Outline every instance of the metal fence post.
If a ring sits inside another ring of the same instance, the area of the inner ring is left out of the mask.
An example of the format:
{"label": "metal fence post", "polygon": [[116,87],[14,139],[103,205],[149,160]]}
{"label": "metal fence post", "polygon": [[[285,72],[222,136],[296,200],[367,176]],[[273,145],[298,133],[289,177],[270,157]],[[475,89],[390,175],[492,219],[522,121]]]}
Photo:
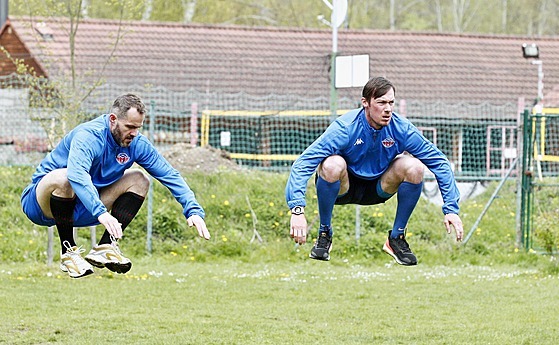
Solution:
{"label": "metal fence post", "polygon": [[355,236],[357,242],[360,238],[361,220],[360,214],[361,206],[362,205],[356,205],[355,214],[356,219],[355,222]]}
{"label": "metal fence post", "polygon": [[[148,193],[147,227],[146,244],[146,248],[147,252],[151,254],[152,250],[152,225],[153,203],[153,179],[150,175],[150,181]],[[152,100],[150,103],[149,116],[149,138],[153,144],[154,139],[155,121],[155,115],[154,111],[155,105],[155,101]]]}
{"label": "metal fence post", "polygon": [[525,250],[529,250],[529,231],[531,215],[530,209],[531,179],[532,172],[530,168],[532,152],[531,146],[532,140],[532,135],[531,117],[528,109],[524,110],[523,146],[522,167],[521,171],[522,177],[522,187],[521,191],[522,195],[521,208],[521,218],[522,234],[521,232],[522,242]]}
{"label": "metal fence post", "polygon": [[54,252],[53,248],[54,246],[54,226],[49,226],[47,230],[47,234],[48,238],[47,243],[47,266],[51,266],[53,262],[53,258]]}
{"label": "metal fence post", "polygon": [[97,245],[96,236],[96,226],[91,226],[89,227],[90,231],[91,245],[92,248],[96,246]]}

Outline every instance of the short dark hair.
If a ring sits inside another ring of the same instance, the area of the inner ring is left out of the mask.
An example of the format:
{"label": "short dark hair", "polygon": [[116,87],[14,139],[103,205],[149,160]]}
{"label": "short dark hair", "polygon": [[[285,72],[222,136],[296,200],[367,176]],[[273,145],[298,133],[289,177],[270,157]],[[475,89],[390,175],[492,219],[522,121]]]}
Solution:
{"label": "short dark hair", "polygon": [[141,99],[137,96],[133,94],[126,94],[121,96],[120,96],[114,101],[111,112],[115,114],[120,119],[127,118],[127,112],[132,108],[136,108],[141,115],[145,115],[146,109],[145,105]]}
{"label": "short dark hair", "polygon": [[385,94],[392,88],[396,92],[395,88],[391,82],[387,79],[383,77],[373,77],[367,82],[363,88],[362,95],[365,99],[367,101],[378,98]]}

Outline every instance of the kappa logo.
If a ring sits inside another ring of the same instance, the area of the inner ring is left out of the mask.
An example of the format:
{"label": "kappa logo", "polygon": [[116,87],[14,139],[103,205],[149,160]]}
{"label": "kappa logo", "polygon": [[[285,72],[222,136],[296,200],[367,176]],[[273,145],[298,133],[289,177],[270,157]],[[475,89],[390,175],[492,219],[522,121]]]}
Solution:
{"label": "kappa logo", "polygon": [[354,144],[354,146],[360,145],[364,143],[364,141],[360,138],[358,138]]}
{"label": "kappa logo", "polygon": [[127,163],[130,159],[130,157],[125,153],[120,153],[116,156],[116,160],[119,164],[123,165]]}
{"label": "kappa logo", "polygon": [[389,148],[393,146],[395,143],[394,139],[391,138],[391,137],[385,138],[387,139],[382,140],[382,144],[385,148]]}

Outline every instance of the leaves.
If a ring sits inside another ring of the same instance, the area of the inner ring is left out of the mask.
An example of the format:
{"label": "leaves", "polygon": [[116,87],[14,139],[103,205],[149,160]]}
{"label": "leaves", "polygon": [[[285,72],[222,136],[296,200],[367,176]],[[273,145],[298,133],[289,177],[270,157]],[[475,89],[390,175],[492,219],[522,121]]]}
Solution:
{"label": "leaves", "polygon": [[[508,0],[494,1],[472,0],[395,0],[391,1],[371,0],[348,0],[348,14],[342,27],[356,29],[409,30],[420,31],[493,33],[530,35],[555,35],[559,28],[559,20],[555,14],[559,9],[559,2],[550,0]],[[85,1],[86,11],[81,12],[92,18],[120,19],[133,20],[140,20],[205,23],[210,24],[230,24],[256,26],[271,26],[327,28],[316,16],[322,15],[329,21],[331,14],[330,10],[321,0],[244,0],[234,1],[212,0],[146,0],[142,1],[128,0]],[[10,10],[15,15],[52,16],[75,16],[79,11],[73,10],[79,8],[83,0],[12,0]]]}

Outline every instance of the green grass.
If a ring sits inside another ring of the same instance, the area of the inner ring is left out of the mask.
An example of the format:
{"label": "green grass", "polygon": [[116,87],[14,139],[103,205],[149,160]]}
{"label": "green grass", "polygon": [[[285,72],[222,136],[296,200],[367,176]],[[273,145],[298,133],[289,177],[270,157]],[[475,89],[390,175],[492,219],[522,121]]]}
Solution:
{"label": "green grass", "polygon": [[[20,211],[19,197],[33,172],[32,168],[0,167],[0,344],[90,344],[111,343],[134,344],[516,344],[554,343],[559,337],[559,315],[553,303],[558,297],[559,267],[553,256],[541,255],[516,248],[515,215],[516,196],[514,182],[507,183],[466,245],[457,244],[444,230],[441,208],[421,199],[409,223],[409,243],[420,260],[417,267],[398,267],[380,250],[395,211],[395,198],[385,204],[361,208],[361,239],[355,240],[355,206],[335,207],[334,221],[335,235],[331,261],[326,263],[307,259],[311,244],[296,247],[289,237],[289,220],[283,194],[287,175],[259,172],[222,172],[208,175],[196,174],[186,177],[207,212],[206,221],[213,237],[209,242],[199,239],[192,228],[188,228],[179,206],[164,187],[155,183],[153,253],[146,253],[145,229],[147,210],[146,204],[126,231],[120,246],[135,264],[127,275],[115,275],[99,269],[94,276],[73,280],[57,269],[58,253],[51,268],[46,265],[46,228],[33,226]],[[494,182],[483,195],[461,203],[461,215],[467,234],[495,188]],[[311,222],[316,216],[316,202],[312,182],[309,187],[307,213]],[[252,242],[253,222],[247,197],[257,218],[256,228],[264,239],[264,243]],[[89,230],[78,230],[78,243],[89,249]],[[55,252],[60,249],[55,235]]]}
{"label": "green grass", "polygon": [[13,344],[254,344],[553,344],[559,337],[559,314],[554,303],[559,297],[558,276],[543,276],[535,269],[519,269],[513,266],[430,266],[404,267],[393,265],[387,257],[378,265],[363,266],[312,261],[264,263],[244,263],[234,260],[215,263],[172,263],[154,259],[134,259],[134,268],[126,275],[116,275],[98,269],[95,275],[75,280],[68,278],[54,267],[48,268],[40,264],[0,264],[0,295],[2,302],[0,317],[0,343]]}
{"label": "green grass", "polygon": [[[284,261],[298,262],[305,259],[310,246],[306,245],[297,253],[289,236],[289,218],[283,192],[288,174],[257,172],[223,172],[211,174],[194,174],[187,176],[187,181],[195,191],[198,199],[206,211],[206,222],[213,238],[208,242],[198,238],[194,229],[187,226],[180,206],[162,185],[155,181],[153,208],[153,256],[174,257],[178,261],[211,262],[225,258],[254,263]],[[442,223],[443,217],[440,207],[424,199],[420,200],[409,222],[408,238],[421,263],[431,265],[479,265],[512,264],[521,267],[536,267],[545,273],[559,273],[558,265],[546,256],[536,255],[517,248],[515,222],[516,203],[515,184],[510,180],[504,187],[466,245],[456,244],[453,235],[447,235]],[[33,169],[28,167],[0,167],[0,262],[46,262],[46,228],[34,226],[22,213],[19,200],[21,192],[30,179]],[[335,206],[333,223],[335,235],[332,255],[336,261],[367,265],[386,258],[381,248],[392,222],[396,206],[396,197],[385,204],[361,207],[361,238],[355,241],[355,205]],[[121,246],[126,254],[142,257],[146,255],[147,202],[138,215],[126,230]],[[493,182],[484,194],[461,203],[461,214],[466,234],[470,230],[496,186]],[[309,222],[316,221],[317,205],[312,181],[308,189],[307,213]],[[257,218],[256,228],[265,242],[250,242],[253,234],[253,222],[251,207]],[[89,229],[79,229],[77,243],[89,247]],[[316,235],[316,222],[310,232],[309,243]],[[102,227],[97,226],[97,237],[101,237]],[[60,249],[55,235],[55,253]]]}

